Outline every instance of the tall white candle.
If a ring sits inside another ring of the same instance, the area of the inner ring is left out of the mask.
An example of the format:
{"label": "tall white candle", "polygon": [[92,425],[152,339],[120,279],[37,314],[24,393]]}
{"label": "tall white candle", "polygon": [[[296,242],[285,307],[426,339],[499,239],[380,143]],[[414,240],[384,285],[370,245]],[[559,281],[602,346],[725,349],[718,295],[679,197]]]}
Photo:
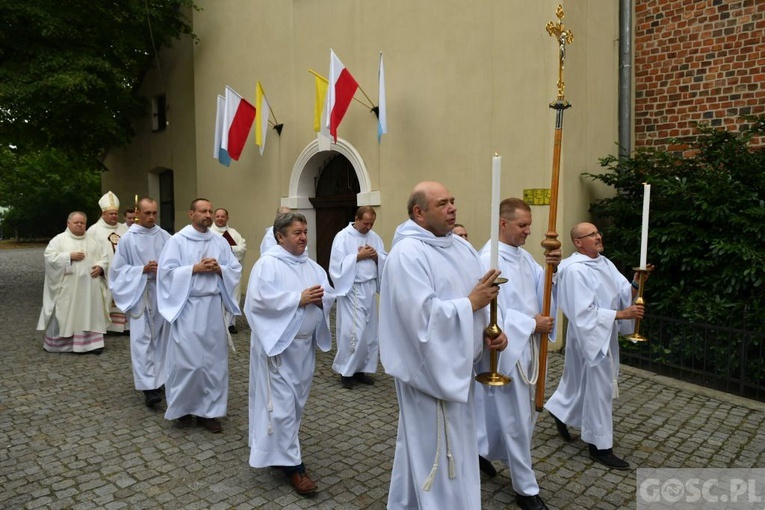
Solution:
{"label": "tall white candle", "polygon": [[640,268],[645,270],[647,263],[647,252],[648,232],[649,212],[650,196],[651,184],[644,184],[644,193],[642,217],[641,247],[640,252]]}
{"label": "tall white candle", "polygon": [[490,269],[498,269],[498,246],[499,224],[500,190],[501,157],[495,153],[492,163],[492,183],[491,206],[491,217],[490,264]]}

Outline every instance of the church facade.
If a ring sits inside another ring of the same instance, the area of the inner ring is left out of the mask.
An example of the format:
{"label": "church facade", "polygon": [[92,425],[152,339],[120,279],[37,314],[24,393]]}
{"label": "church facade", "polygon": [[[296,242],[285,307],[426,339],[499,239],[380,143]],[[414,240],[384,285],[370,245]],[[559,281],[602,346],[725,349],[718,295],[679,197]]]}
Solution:
{"label": "church facade", "polygon": [[[189,12],[197,40],[186,38],[158,54],[158,65],[147,74],[141,92],[153,106],[151,114],[136,124],[137,135],[129,146],[108,152],[102,188],[114,191],[125,205],[136,195],[150,195],[160,201],[160,224],[170,230],[178,230],[188,223],[187,209],[192,199],[202,196],[230,212],[230,222],[249,242],[250,249],[242,265],[249,270],[258,256],[257,247],[278,206],[291,206],[309,219],[309,252],[322,263],[336,232],[346,225],[357,205],[372,205],[378,212],[375,229],[389,247],[395,227],[406,219],[406,201],[412,186],[423,179],[443,182],[456,198],[458,222],[465,225],[476,249],[489,239],[492,155],[502,156],[501,197],[517,196],[531,199],[534,223],[526,248],[540,261],[550,207],[544,202],[551,185],[555,113],[548,105],[557,98],[561,48],[544,26],[556,21],[557,0],[490,0],[479,2],[448,0],[250,0],[198,0],[199,9]],[[617,152],[618,36],[618,3],[611,0],[592,0],[585,2],[563,2],[565,26],[575,37],[565,49],[565,99],[573,105],[564,113],[557,229],[566,256],[572,249],[567,232],[576,223],[588,219],[589,203],[610,191],[581,177],[582,172],[599,172],[598,158]],[[282,134],[269,129],[262,157],[254,141],[254,126],[240,159],[227,168],[213,158],[217,97],[229,85],[254,105],[256,81],[260,80]],[[315,88],[310,68],[327,77],[332,48],[361,87],[339,127],[337,143],[323,151],[313,127]],[[378,106],[378,67],[380,51],[384,54],[388,131],[378,143],[377,118],[367,103]]]}

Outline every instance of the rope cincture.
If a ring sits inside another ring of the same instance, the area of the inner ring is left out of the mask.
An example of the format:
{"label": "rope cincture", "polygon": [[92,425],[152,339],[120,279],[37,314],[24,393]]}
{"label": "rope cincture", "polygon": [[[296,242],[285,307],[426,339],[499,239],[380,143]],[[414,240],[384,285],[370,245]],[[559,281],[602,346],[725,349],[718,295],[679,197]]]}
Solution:
{"label": "rope cincture", "polygon": [[358,302],[358,290],[355,284],[352,286],[353,292],[353,324],[350,341],[350,352],[351,354],[355,353],[356,349],[357,339],[357,330],[356,326],[357,322]]}
{"label": "rope cincture", "polygon": [[436,452],[434,462],[431,470],[422,487],[423,490],[427,492],[431,490],[438,469],[441,449],[442,416],[446,444],[448,465],[448,474],[450,479],[456,478],[456,470],[454,458],[451,449],[451,444],[448,433],[448,419],[445,412],[443,400],[438,399],[436,410],[437,431]]}
{"label": "rope cincture", "polygon": [[530,337],[531,349],[531,366],[532,376],[528,378],[519,359],[516,364],[522,379],[527,385],[531,386],[536,385],[538,380],[540,363],[539,358],[539,348],[537,340],[541,335],[535,334]]}
{"label": "rope cincture", "polygon": [[269,371],[267,378],[267,394],[268,402],[267,406],[268,414],[268,422],[267,433],[272,436],[273,432],[271,418],[274,409],[271,388],[271,373],[277,374],[281,365],[281,359],[280,354],[272,357],[267,357],[267,363]]}

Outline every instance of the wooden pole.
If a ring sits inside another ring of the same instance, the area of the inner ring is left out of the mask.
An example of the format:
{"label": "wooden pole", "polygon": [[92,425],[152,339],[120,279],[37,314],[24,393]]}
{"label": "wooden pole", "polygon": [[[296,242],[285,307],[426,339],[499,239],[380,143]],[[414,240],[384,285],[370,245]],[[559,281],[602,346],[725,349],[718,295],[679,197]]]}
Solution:
{"label": "wooden pole", "polygon": [[[563,112],[571,106],[564,98],[564,87],[563,74],[566,50],[566,45],[573,41],[573,35],[570,30],[565,28],[562,21],[564,16],[562,6],[558,5],[556,16],[560,19],[557,23],[549,22],[546,27],[547,32],[555,38],[559,46],[559,73],[557,85],[558,89],[557,99],[548,106],[556,111],[552,169],[550,207],[548,229],[545,235],[545,240],[541,243],[546,256],[551,252],[560,248],[561,244],[557,239],[558,235],[556,231],[561,152],[563,125]],[[537,412],[543,411],[547,364],[549,334],[541,334],[539,353],[539,369],[535,397],[535,407]],[[546,264],[542,315],[549,316],[551,309],[553,272],[555,268],[552,264]]]}

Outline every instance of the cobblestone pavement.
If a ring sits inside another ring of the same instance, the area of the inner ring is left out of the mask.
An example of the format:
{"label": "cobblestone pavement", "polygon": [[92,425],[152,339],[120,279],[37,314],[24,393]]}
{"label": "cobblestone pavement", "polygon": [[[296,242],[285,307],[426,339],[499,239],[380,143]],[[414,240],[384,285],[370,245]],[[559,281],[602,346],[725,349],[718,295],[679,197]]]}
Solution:
{"label": "cobblestone pavement", "polygon": [[[397,408],[392,378],[378,373],[376,386],[343,390],[331,370],[332,352],[318,354],[316,375],[301,429],[304,462],[321,489],[312,499],[296,496],[279,472],[248,467],[247,426],[248,329],[243,321],[235,338],[237,352],[230,355],[229,415],[223,420],[224,433],[213,435],[200,428],[181,430],[163,418],[163,408],[152,412],[143,405],[142,395],[133,389],[127,336],[108,336],[102,356],[45,353],[36,326],[41,300],[43,276],[41,248],[0,251],[0,347],[2,351],[0,383],[0,508],[46,508],[289,509],[304,508],[377,509],[385,507],[396,434]],[[620,383],[621,398],[615,405],[615,451],[632,462],[633,470],[612,472],[588,459],[584,442],[562,443],[548,414],[540,417],[535,433],[533,454],[542,496],[552,509],[610,509],[635,508],[636,467],[760,467],[765,465],[765,405],[678,382],[624,366]],[[496,478],[482,480],[483,507],[487,509],[515,508],[507,468],[502,468]],[[562,369],[562,355],[551,353],[549,385],[554,388]]]}

